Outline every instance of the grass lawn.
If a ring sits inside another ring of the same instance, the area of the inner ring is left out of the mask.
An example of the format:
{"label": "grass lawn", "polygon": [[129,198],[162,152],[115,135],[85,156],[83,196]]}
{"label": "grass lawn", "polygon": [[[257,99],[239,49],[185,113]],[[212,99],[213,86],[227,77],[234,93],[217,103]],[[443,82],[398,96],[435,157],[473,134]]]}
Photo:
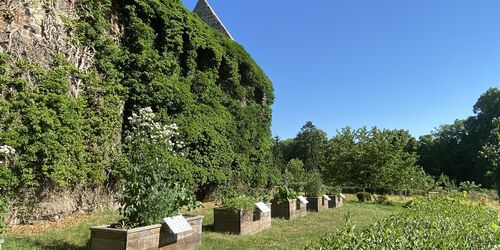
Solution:
{"label": "grass lawn", "polygon": [[329,209],[320,213],[308,212],[307,216],[290,221],[279,219],[272,219],[272,228],[253,236],[241,236],[224,234],[213,232],[213,214],[209,206],[200,210],[200,214],[205,215],[204,222],[204,230],[202,242],[202,250],[246,249],[302,249],[311,242],[316,241],[323,237],[326,233],[333,232],[345,225],[344,218],[349,212],[351,216],[351,221],[359,227],[364,227],[403,209],[399,206],[382,206],[369,204],[347,203],[343,207],[336,209]]}
{"label": "grass lawn", "polygon": [[[344,217],[350,212],[352,222],[361,227],[369,225],[377,220],[388,216],[401,210],[401,206],[382,206],[369,204],[347,203],[342,208],[326,210],[320,213],[308,212],[307,217],[289,221],[277,219],[272,219],[272,228],[254,236],[241,236],[222,234],[213,232],[213,204],[207,204],[206,206],[191,213],[204,215],[202,249],[301,249],[310,242],[318,240],[326,233],[333,232],[345,224]],[[119,216],[116,211],[103,211],[90,215],[76,215],[57,222],[45,222],[34,225],[27,225],[14,227],[7,230],[4,247],[6,250],[13,249],[53,250],[86,249],[89,239],[91,226],[107,224],[118,220]]]}

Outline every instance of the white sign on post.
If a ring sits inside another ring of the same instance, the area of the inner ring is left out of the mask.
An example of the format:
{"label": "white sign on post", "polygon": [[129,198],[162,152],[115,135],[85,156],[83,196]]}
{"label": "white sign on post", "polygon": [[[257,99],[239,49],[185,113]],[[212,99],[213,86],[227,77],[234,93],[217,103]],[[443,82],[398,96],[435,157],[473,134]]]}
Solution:
{"label": "white sign on post", "polygon": [[346,198],[344,194],[340,193],[340,197],[343,199],[345,199]]}
{"label": "white sign on post", "polygon": [[331,198],[327,195],[323,195],[323,196],[327,201],[331,201]]}
{"label": "white sign on post", "polygon": [[192,230],[192,227],[182,215],[177,216],[164,218],[164,220],[173,233],[176,234]]}
{"label": "white sign on post", "polygon": [[262,202],[259,202],[255,204],[260,211],[264,213],[272,211],[271,210],[267,205]]}
{"label": "white sign on post", "polygon": [[300,201],[301,202],[304,204],[308,204],[309,203],[307,199],[306,198],[302,196],[299,196],[297,197]]}

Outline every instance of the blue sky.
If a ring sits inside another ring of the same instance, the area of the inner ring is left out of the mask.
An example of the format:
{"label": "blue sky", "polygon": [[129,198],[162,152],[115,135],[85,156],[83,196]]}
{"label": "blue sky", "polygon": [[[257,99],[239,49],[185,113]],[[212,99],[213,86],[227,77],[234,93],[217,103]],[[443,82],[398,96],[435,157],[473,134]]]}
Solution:
{"label": "blue sky", "polygon": [[[407,0],[308,0],[208,0],[214,8],[236,40],[245,47],[274,83],[276,99],[273,108],[272,134],[285,138],[294,137],[302,125],[309,120],[332,136],[342,127],[377,126],[381,128],[406,128],[415,136],[426,134],[441,124],[451,123],[456,119],[472,115],[472,107],[481,94],[491,87],[500,87],[500,0]],[[188,9],[193,9],[198,0],[182,0]]]}

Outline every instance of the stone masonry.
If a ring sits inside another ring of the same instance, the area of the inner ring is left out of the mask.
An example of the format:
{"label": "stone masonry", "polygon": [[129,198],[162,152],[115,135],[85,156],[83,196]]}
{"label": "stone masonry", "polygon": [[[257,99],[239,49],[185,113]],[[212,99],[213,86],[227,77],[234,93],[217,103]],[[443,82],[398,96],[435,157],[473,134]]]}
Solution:
{"label": "stone masonry", "polygon": [[328,207],[331,208],[338,208],[342,206],[343,204],[343,198],[337,195],[330,195],[331,201],[328,202]]}
{"label": "stone masonry", "polygon": [[285,202],[279,204],[275,203],[272,203],[272,210],[271,214],[273,218],[281,218],[289,220],[297,218],[306,216],[307,209],[306,211],[307,204],[305,204],[301,203],[298,199],[293,201]]}
{"label": "stone masonry", "polygon": [[232,36],[228,30],[217,15],[213,9],[206,0],[199,0],[193,11],[196,14],[205,22],[210,26],[217,30],[226,35],[233,40],[234,40]]}
{"label": "stone masonry", "polygon": [[215,231],[220,232],[228,232],[233,234],[246,235],[253,235],[271,227],[271,212],[263,213],[256,209],[253,213],[245,210],[236,210],[221,208],[214,208],[214,225]]}
{"label": "stone masonry", "polygon": [[202,225],[203,216],[186,217],[186,219],[191,226],[193,230],[177,234],[173,234],[165,223],[144,227],[127,230],[121,229],[112,229],[107,226],[95,227],[91,228],[91,250],[108,250],[112,249],[117,250],[188,250],[195,250],[199,249],[201,245]]}
{"label": "stone masonry", "polygon": [[326,209],[328,209],[328,201],[323,197],[308,197],[307,199],[309,202],[307,206],[307,210],[310,211],[320,212]]}

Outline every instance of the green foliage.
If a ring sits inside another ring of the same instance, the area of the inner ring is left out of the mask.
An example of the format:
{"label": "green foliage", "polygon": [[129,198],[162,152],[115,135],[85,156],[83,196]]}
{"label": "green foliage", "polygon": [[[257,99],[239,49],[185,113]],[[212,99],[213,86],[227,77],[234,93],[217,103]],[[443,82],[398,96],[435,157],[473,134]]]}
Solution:
{"label": "green foliage", "polygon": [[463,191],[470,192],[479,191],[481,188],[481,184],[475,184],[474,182],[464,181],[466,182],[461,182],[458,189],[460,190],[458,191]]}
{"label": "green foliage", "polygon": [[9,201],[6,197],[0,197],[0,240],[4,230],[7,226],[5,223],[5,215],[8,211]]}
{"label": "green foliage", "polygon": [[199,198],[204,198],[221,185],[238,182],[247,184],[248,189],[270,187],[281,178],[279,169],[272,167],[271,142],[271,106],[274,100],[272,83],[243,47],[216,31],[211,29],[194,14],[187,10],[179,0],[126,0],[119,3],[111,0],[81,0],[77,6],[77,19],[64,19],[71,30],[73,45],[81,50],[88,49],[95,52],[94,62],[89,70],[82,70],[68,62],[60,54],[51,65],[37,65],[24,60],[10,61],[8,55],[0,52],[0,145],[9,145],[17,151],[14,160],[0,170],[0,195],[17,190],[41,191],[46,189],[73,188],[83,185],[96,185],[113,184],[116,180],[116,163],[122,161],[121,152],[128,151],[122,144],[133,126],[124,118],[131,116],[134,111],[144,107],[152,107],[162,124],[176,123],[179,127],[179,137],[185,144],[183,149],[184,157],[173,159],[172,179],[189,180],[189,188],[195,188]]}
{"label": "green foliage", "polygon": [[283,176],[283,180],[284,184],[290,187],[295,190],[299,191],[303,191],[305,183],[305,179],[304,176],[306,176],[306,171],[305,173],[304,165],[301,160],[296,159],[292,159],[287,163]]}
{"label": "green foliage", "polygon": [[497,214],[488,210],[480,204],[468,198],[465,192],[441,195],[426,199],[420,199],[402,213],[380,221],[364,230],[357,230],[354,225],[349,225],[344,229],[325,237],[317,244],[312,245],[306,249],[493,249],[497,246],[500,232],[500,227]]}
{"label": "green foliage", "polygon": [[301,129],[295,138],[293,148],[294,153],[294,157],[300,159],[304,164],[304,168],[308,171],[317,171],[321,170],[321,166],[324,160],[325,153],[324,152],[326,146],[327,138],[327,133],[319,129],[309,120]]}
{"label": "green foliage", "polygon": [[422,136],[418,142],[419,163],[429,173],[437,177],[441,174],[445,174],[458,182],[473,181],[487,188],[493,187],[495,183],[499,183],[500,176],[495,158],[500,155],[495,148],[498,148],[498,122],[494,121],[500,117],[500,90],[497,88],[492,88],[483,93],[474,106],[474,115],[462,120],[457,120],[452,124],[440,126],[436,131],[429,135]]}
{"label": "green foliage", "polygon": [[244,210],[252,212],[253,211],[255,207],[256,199],[253,198],[248,196],[242,195],[238,196],[229,198],[223,200],[222,207],[225,208],[235,210]]}
{"label": "green foliage", "polygon": [[194,207],[196,203],[194,198],[185,187],[188,179],[178,179],[176,172],[181,171],[175,167],[186,167],[184,166],[177,166],[179,150],[184,144],[174,139],[178,135],[176,131],[176,125],[164,125],[156,121],[155,115],[150,108],[140,109],[138,114],[134,113],[129,120],[131,128],[127,133],[125,140],[125,155],[127,159],[120,171],[123,188],[120,198],[121,207],[120,211],[124,218],[124,224],[131,227],[144,226],[159,223],[165,217],[176,215],[182,206]]}
{"label": "green foliage", "polygon": [[389,200],[387,196],[383,195],[381,195],[376,197],[376,203],[380,205],[393,205],[391,201]]}
{"label": "green foliage", "polygon": [[342,190],[342,188],[338,186],[327,186],[325,189],[326,193],[330,195],[339,196],[341,194]]}
{"label": "green foliage", "polygon": [[372,200],[372,196],[371,193],[365,192],[358,192],[356,195],[356,196],[358,200],[358,201],[363,202],[370,201]]}
{"label": "green foliage", "polygon": [[489,174],[493,177],[493,181],[495,185],[498,194],[500,195],[500,118],[495,118],[493,121],[494,127],[491,132],[489,142],[485,145],[480,153],[481,153],[482,158],[486,160],[490,165],[488,174]]}
{"label": "green foliage", "polygon": [[305,195],[309,197],[318,197],[324,194],[325,192],[325,187],[323,183],[321,175],[317,172],[311,172],[306,175],[306,180],[304,188]]}
{"label": "green foliage", "polygon": [[297,200],[297,198],[298,194],[292,189],[287,186],[279,186],[276,192],[272,201],[277,204],[287,203],[288,202]]}
{"label": "green foliage", "polygon": [[348,127],[341,131],[328,142],[323,172],[323,176],[328,184],[333,184],[356,187],[363,190],[368,189],[382,192],[406,190],[415,191],[424,191],[429,189],[433,186],[434,182],[416,163],[417,159],[416,150],[416,140],[410,135],[408,131],[400,130],[381,130],[375,127],[370,130],[362,128],[355,131]]}

